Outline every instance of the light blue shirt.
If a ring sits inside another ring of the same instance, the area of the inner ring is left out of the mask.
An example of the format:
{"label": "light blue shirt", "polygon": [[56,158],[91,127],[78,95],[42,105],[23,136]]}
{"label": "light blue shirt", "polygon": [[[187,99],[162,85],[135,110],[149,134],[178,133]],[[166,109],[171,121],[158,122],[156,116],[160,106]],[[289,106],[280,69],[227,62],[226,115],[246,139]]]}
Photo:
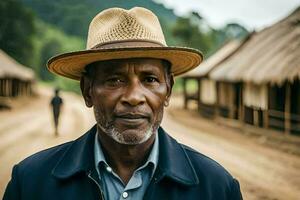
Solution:
{"label": "light blue shirt", "polygon": [[142,166],[135,170],[126,186],[121,179],[112,169],[107,163],[105,158],[100,144],[98,138],[98,133],[96,133],[94,148],[95,166],[99,176],[100,184],[105,200],[137,200],[142,199],[151,180],[153,176],[158,163],[159,151],[159,145],[157,132],[154,144],[147,160]]}

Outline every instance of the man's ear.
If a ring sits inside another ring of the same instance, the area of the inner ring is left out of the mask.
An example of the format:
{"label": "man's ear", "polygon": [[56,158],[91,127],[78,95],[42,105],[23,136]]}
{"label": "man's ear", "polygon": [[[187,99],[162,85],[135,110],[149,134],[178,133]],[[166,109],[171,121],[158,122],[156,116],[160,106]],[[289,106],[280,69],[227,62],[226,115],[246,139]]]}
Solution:
{"label": "man's ear", "polygon": [[174,78],[173,74],[171,74],[169,80],[170,78],[169,82],[170,81],[168,85],[168,89],[167,93],[168,91],[165,102],[165,106],[168,106],[169,104],[170,98],[172,93],[172,89],[174,84]]}
{"label": "man's ear", "polygon": [[80,80],[80,86],[83,98],[84,98],[85,103],[87,107],[92,107],[93,105],[91,95],[91,80],[87,77],[83,75]]}

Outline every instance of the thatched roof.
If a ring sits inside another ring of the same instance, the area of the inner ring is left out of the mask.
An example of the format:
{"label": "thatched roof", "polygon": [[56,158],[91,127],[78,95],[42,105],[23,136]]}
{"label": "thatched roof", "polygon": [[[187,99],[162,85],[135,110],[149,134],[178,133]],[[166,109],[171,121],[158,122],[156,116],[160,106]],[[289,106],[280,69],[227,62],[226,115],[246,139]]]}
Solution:
{"label": "thatched roof", "polygon": [[183,75],[182,77],[200,77],[205,76],[215,67],[227,58],[235,51],[236,51],[241,44],[242,42],[238,40],[233,40],[228,42],[223,46],[215,53],[212,55],[199,66],[191,71]]}
{"label": "thatched roof", "polygon": [[20,79],[26,81],[35,79],[34,78],[34,72],[30,69],[22,65],[16,61],[0,49],[0,78],[15,78]]}
{"label": "thatched roof", "polygon": [[208,75],[213,79],[221,81],[225,81],[238,82],[236,81],[252,82],[257,84],[266,83],[282,84],[285,80],[292,81],[297,78],[300,78],[300,7],[286,18],[271,26],[255,34],[232,56],[223,62]]}

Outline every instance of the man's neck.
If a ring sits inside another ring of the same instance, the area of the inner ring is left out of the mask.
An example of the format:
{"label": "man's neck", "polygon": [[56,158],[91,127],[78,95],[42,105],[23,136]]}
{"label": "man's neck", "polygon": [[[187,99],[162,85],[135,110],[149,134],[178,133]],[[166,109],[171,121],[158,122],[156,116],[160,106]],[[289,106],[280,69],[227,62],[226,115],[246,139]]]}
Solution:
{"label": "man's neck", "polygon": [[135,145],[127,145],[118,143],[106,134],[98,130],[99,138],[105,158],[110,166],[113,168],[114,172],[118,174],[124,183],[127,184],[131,177],[134,171],[144,163],[147,159],[154,143],[155,139],[155,133],[145,142],[141,144]]}

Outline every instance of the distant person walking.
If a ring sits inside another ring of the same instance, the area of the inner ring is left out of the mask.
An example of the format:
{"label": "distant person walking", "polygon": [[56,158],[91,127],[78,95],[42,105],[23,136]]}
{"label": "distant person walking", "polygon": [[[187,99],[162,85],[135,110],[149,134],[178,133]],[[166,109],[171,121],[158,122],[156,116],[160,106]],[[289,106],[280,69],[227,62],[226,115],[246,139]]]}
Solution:
{"label": "distant person walking", "polygon": [[58,127],[59,117],[61,109],[62,103],[63,105],[63,101],[62,99],[59,95],[59,90],[57,87],[55,90],[55,95],[52,99],[51,101],[51,105],[53,110],[54,123],[55,129],[55,136],[58,136]]}

